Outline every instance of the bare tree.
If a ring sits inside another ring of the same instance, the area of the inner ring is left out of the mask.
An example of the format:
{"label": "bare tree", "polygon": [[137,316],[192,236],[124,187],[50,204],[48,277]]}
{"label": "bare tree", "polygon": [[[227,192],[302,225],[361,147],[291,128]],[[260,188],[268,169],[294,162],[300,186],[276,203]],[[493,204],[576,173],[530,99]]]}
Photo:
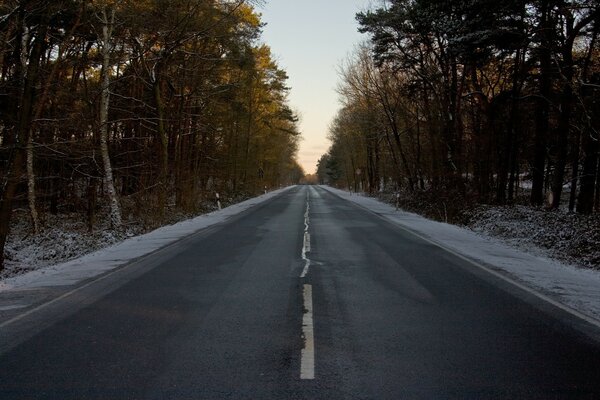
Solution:
{"label": "bare tree", "polygon": [[100,21],[102,25],[102,43],[101,48],[102,60],[101,83],[100,126],[100,147],[104,170],[104,181],[109,199],[110,209],[110,219],[112,228],[119,228],[122,222],[121,211],[116,192],[114,183],[113,174],[108,145],[109,126],[108,115],[110,100],[110,79],[112,44],[112,36],[115,20],[115,10],[113,6],[109,11],[106,5],[104,5],[101,12]]}

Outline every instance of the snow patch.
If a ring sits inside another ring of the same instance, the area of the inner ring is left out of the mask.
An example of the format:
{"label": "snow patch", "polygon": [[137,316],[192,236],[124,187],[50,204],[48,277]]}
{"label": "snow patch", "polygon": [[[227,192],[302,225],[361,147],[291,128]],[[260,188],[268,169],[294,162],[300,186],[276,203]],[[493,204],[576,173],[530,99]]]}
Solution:
{"label": "snow patch", "polygon": [[468,227],[473,230],[486,236],[499,238],[509,245],[522,249],[529,253],[534,252],[539,255],[546,256],[568,263],[596,269],[600,269],[600,216],[596,214],[588,215],[583,215],[562,210],[556,210],[550,211],[535,207],[519,205],[511,206],[492,206],[482,205],[470,212]]}

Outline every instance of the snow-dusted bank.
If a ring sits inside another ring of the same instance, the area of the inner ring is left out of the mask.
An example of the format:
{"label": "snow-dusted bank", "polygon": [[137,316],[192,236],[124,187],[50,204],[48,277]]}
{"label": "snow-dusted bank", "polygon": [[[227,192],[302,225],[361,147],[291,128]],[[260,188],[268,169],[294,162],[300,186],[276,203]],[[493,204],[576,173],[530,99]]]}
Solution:
{"label": "snow-dusted bank", "polygon": [[495,239],[483,236],[464,228],[430,220],[416,214],[399,210],[374,198],[354,194],[323,185],[323,188],[343,198],[367,209],[440,246],[481,264],[538,293],[591,318],[600,324],[600,271],[584,269],[560,263],[550,259],[529,254],[506,245]]}
{"label": "snow-dusted bank", "polygon": [[6,279],[0,282],[0,292],[16,289],[22,290],[32,288],[74,285],[82,281],[102,274],[155,251],[203,229],[221,222],[267,200],[293,187],[282,188],[214,212],[206,214],[168,226],[164,226],[146,234],[130,238],[124,241],[73,260],[48,267],[43,268],[18,276]]}

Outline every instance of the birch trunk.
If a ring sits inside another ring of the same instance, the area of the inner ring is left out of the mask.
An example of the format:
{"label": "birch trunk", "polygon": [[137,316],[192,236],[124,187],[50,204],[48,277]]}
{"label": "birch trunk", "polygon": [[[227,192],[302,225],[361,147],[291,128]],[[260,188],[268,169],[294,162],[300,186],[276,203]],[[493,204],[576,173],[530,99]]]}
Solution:
{"label": "birch trunk", "polygon": [[[34,156],[33,151],[33,130],[30,128],[27,135],[26,152],[26,169],[27,177],[28,201],[34,234],[37,235],[40,230],[39,215],[37,211],[36,204],[35,175],[33,165],[33,160]],[[21,53],[20,58],[23,75],[23,82],[25,81],[28,62],[28,57],[29,49],[28,45],[30,36],[29,33],[29,29],[25,26],[23,26],[23,34],[21,40]]]}
{"label": "birch trunk", "polygon": [[26,149],[26,164],[28,187],[28,200],[34,234],[38,234],[40,231],[40,227],[39,216],[36,205],[35,174],[33,164],[34,160],[33,137],[33,132],[29,130]]}
{"label": "birch trunk", "polygon": [[102,12],[102,29],[103,39],[102,52],[103,60],[101,76],[102,88],[100,110],[100,148],[103,162],[104,172],[104,183],[109,197],[110,209],[110,222],[113,229],[119,227],[122,223],[120,206],[117,198],[108,146],[108,136],[109,132],[108,117],[108,111],[110,99],[110,93],[109,89],[110,81],[110,61],[111,45],[110,45],[115,15],[114,8],[110,14],[110,20],[105,6]]}
{"label": "birch trunk", "polygon": [[10,228],[10,224],[12,217],[12,208],[14,199],[17,192],[17,188],[21,180],[25,155],[23,149],[26,142],[26,137],[31,125],[32,113],[35,91],[35,85],[38,78],[39,68],[39,64],[42,53],[47,30],[47,25],[45,20],[38,29],[36,37],[33,43],[32,48],[27,67],[22,94],[19,104],[18,119],[18,123],[14,138],[14,145],[15,147],[14,156],[8,161],[6,178],[6,182],[3,186],[0,199],[0,271],[2,271],[4,264],[4,250]]}

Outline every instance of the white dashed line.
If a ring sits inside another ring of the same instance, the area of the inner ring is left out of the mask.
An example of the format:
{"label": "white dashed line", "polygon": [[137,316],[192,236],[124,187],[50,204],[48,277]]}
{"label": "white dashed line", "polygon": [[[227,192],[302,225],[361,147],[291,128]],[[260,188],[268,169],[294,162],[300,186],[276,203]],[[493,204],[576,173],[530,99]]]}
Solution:
{"label": "white dashed line", "polygon": [[301,352],[301,356],[300,379],[305,380],[312,380],[315,376],[315,349],[314,336],[313,313],[312,290],[312,286],[305,284],[303,287],[304,310],[303,319],[302,330],[304,342],[304,346]]}

